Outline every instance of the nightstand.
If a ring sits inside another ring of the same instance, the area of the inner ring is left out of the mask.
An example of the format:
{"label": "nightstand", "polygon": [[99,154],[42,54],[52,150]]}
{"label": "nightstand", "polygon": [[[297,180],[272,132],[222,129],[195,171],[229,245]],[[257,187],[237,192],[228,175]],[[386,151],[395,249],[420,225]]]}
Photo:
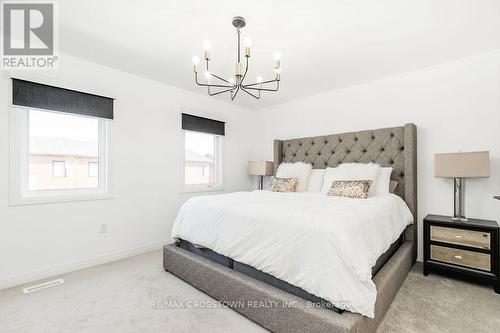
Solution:
{"label": "nightstand", "polygon": [[452,221],[451,217],[438,215],[427,215],[424,219],[424,275],[428,275],[429,272],[448,273],[459,277],[463,277],[484,282],[492,283],[496,293],[500,293],[500,257],[499,226],[495,221],[475,219],[471,219],[467,222],[460,222]]}

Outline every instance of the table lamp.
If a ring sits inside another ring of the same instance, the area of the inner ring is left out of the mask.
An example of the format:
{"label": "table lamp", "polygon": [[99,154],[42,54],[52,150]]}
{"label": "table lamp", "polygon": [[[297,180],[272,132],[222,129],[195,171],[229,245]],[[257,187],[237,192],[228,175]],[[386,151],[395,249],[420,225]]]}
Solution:
{"label": "table lamp", "polygon": [[468,221],[464,214],[465,206],[465,178],[485,178],[490,176],[489,151],[479,151],[477,152],[465,152],[451,153],[435,154],[434,159],[434,163],[435,177],[442,178],[454,178],[454,213],[452,220],[464,222]]}
{"label": "table lamp", "polygon": [[248,164],[248,172],[251,176],[252,175],[260,176],[259,183],[259,189],[262,190],[263,188],[263,177],[265,176],[269,176],[273,175],[274,171],[274,166],[273,162],[267,161],[249,161]]}

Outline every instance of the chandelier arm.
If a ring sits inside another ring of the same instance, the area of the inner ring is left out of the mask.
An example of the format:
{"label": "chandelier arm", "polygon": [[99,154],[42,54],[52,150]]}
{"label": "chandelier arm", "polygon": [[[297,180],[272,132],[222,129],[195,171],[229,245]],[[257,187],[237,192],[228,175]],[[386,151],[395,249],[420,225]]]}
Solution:
{"label": "chandelier arm", "polygon": [[212,73],[210,73],[210,75],[218,79],[231,85],[232,85],[230,82]]}
{"label": "chandelier arm", "polygon": [[[208,84],[207,87],[207,91],[209,96],[214,96],[224,92],[230,91],[234,89],[234,86],[230,86],[214,85]],[[217,88],[215,87],[219,88],[221,87],[230,88],[225,90],[213,93],[210,90],[210,88]]]}
{"label": "chandelier arm", "polygon": [[205,84],[196,82],[197,84],[198,85],[204,87],[221,88],[229,88],[234,89],[234,86],[221,85],[213,84],[215,85],[211,84]]}
{"label": "chandelier arm", "polygon": [[240,89],[240,87],[239,85],[234,93],[234,94],[233,96],[233,91],[231,91],[231,100],[235,100],[234,99],[238,93]]}
{"label": "chandelier arm", "polygon": [[[209,70],[209,59],[210,58],[206,57],[206,73],[210,73]],[[210,90],[211,84],[207,83],[207,91],[208,95],[211,95],[211,91]]]}
{"label": "chandelier arm", "polygon": [[274,89],[270,89],[262,88],[261,89],[257,88],[247,87],[244,89],[248,90],[263,91],[274,92],[278,91],[278,88]]}
{"label": "chandelier arm", "polygon": [[280,81],[277,81],[277,84],[275,89],[265,88],[257,88],[245,86],[243,87],[246,89],[252,90],[265,91],[275,92],[279,90],[280,85]]}
{"label": "chandelier arm", "polygon": [[206,63],[206,68],[207,72],[211,73],[209,74],[212,76],[222,81],[231,85],[231,86],[235,86],[233,85],[228,81],[222,78],[217,75],[209,72],[209,65],[209,61],[207,58]]}
{"label": "chandelier arm", "polygon": [[259,91],[259,96],[257,96],[248,91],[244,88],[242,86],[242,89],[244,92],[257,99],[260,99],[260,93]]}
{"label": "chandelier arm", "polygon": [[260,85],[276,82],[278,82],[278,85],[280,80],[279,81],[277,77],[275,79],[261,82],[259,83],[260,82],[244,85],[245,89],[246,88],[255,86]]}
{"label": "chandelier arm", "polygon": [[243,82],[247,74],[249,65],[249,57],[246,57],[246,64],[245,71],[240,81],[240,85],[244,86],[243,85]]}
{"label": "chandelier arm", "polygon": [[209,95],[211,96],[215,96],[226,92],[234,90],[234,88],[229,88],[231,89],[227,89],[219,91],[214,93],[210,93]]}
{"label": "chandelier arm", "polygon": [[228,85],[221,85],[213,84],[215,85],[209,84],[199,83],[197,73],[195,73],[195,83],[200,86],[206,86],[218,88],[233,88],[234,90],[234,85],[226,86]]}

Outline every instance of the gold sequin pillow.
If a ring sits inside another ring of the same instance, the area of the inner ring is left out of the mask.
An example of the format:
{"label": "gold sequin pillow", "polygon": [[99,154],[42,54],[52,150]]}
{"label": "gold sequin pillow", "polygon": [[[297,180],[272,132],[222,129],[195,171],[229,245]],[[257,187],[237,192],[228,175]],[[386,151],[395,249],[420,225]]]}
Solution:
{"label": "gold sequin pillow", "polygon": [[295,192],[296,187],[298,182],[298,178],[282,178],[272,177],[270,183],[269,190],[275,192]]}
{"label": "gold sequin pillow", "polygon": [[333,181],[333,182],[327,194],[329,196],[337,196],[353,198],[367,198],[368,194],[372,181],[370,180],[345,180],[343,181]]}

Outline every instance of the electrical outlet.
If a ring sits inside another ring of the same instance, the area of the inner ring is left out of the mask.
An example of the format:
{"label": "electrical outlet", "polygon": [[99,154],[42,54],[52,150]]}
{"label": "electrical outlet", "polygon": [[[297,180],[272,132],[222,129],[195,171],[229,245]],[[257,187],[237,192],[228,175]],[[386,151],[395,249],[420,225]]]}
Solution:
{"label": "electrical outlet", "polygon": [[107,224],[100,224],[99,227],[99,233],[107,233]]}

